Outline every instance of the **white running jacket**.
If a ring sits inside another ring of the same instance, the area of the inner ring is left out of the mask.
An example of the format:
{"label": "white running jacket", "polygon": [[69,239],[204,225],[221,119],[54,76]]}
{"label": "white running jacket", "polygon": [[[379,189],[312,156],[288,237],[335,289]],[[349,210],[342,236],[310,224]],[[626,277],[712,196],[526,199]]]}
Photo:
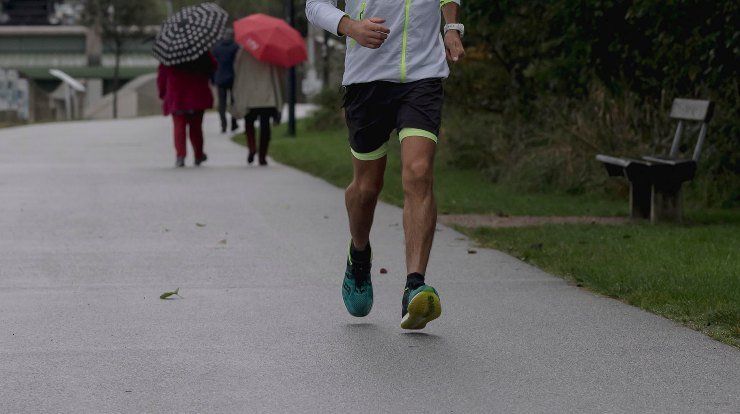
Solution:
{"label": "white running jacket", "polygon": [[306,0],[306,15],[310,22],[336,35],[340,21],[346,15],[356,20],[372,17],[380,17],[387,21],[383,24],[390,29],[390,35],[379,49],[371,49],[360,46],[353,39],[347,38],[347,47],[343,85],[376,81],[387,81],[400,83],[432,78],[446,78],[449,74],[444,44],[440,30],[441,6],[452,2],[460,4],[460,0],[346,0],[346,8],[344,12],[337,8],[337,0]]}

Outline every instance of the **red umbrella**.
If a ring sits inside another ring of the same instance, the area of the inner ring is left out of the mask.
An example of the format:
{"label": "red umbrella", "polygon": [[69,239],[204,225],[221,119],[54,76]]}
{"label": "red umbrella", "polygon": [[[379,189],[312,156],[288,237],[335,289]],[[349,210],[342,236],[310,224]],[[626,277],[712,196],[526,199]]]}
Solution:
{"label": "red umbrella", "polygon": [[234,22],[234,38],[244,49],[248,51],[257,59],[261,61],[285,67],[292,67],[307,60],[307,54],[305,42],[300,33],[289,25],[284,20],[261,14],[253,14]]}

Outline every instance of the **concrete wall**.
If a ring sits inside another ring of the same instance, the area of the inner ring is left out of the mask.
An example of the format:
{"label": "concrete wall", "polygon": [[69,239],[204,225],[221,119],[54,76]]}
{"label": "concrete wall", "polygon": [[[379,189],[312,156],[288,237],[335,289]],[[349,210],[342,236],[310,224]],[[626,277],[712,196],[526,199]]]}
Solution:
{"label": "concrete wall", "polygon": [[[119,91],[118,96],[118,118],[129,118],[139,116],[155,115],[161,113],[161,103],[158,96],[156,82],[156,73],[141,76],[124,85]],[[113,93],[106,95],[93,104],[86,108],[84,116],[87,119],[113,119]]]}

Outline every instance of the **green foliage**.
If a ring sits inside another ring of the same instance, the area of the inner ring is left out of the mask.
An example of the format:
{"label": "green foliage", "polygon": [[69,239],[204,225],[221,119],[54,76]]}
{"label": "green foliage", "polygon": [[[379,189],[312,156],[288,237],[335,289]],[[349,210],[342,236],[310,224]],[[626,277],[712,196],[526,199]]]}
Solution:
{"label": "green foliage", "polygon": [[325,131],[341,129],[345,127],[344,113],[342,108],[343,104],[342,92],[340,88],[325,88],[313,99],[313,103],[318,105],[317,111],[313,113],[312,117],[306,121],[307,128],[312,131]]}
{"label": "green foliage", "polygon": [[672,132],[666,118],[673,97],[711,98],[718,107],[702,157],[698,182],[693,186],[691,198],[706,204],[731,206],[740,203],[740,111],[737,56],[740,52],[740,3],[724,0],[708,4],[699,0],[641,1],[510,0],[506,1],[469,0],[463,3],[463,18],[467,21],[471,35],[466,38],[469,55],[467,61],[454,67],[447,89],[450,105],[467,115],[462,122],[448,116],[450,142],[456,149],[456,161],[481,167],[490,177],[508,185],[536,190],[591,191],[605,188],[603,176],[593,158],[597,152],[630,155],[640,155],[654,151]]}

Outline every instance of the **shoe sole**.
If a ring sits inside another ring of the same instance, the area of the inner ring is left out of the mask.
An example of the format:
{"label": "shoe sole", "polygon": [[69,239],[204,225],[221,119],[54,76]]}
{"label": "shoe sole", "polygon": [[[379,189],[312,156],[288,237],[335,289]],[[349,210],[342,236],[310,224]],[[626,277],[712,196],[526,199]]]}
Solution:
{"label": "shoe sole", "polygon": [[441,303],[439,297],[434,292],[428,291],[422,291],[415,296],[410,302],[407,309],[408,312],[403,319],[401,323],[401,329],[415,330],[422,329],[430,322],[438,318],[441,314]]}

